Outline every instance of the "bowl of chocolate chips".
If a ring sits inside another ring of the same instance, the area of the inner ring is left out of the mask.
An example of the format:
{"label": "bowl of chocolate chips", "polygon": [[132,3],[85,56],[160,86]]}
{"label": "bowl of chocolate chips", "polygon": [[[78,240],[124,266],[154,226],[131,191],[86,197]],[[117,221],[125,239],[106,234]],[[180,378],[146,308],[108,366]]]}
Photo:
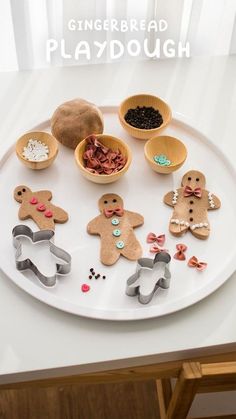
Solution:
{"label": "bowl of chocolate chips", "polygon": [[161,132],[170,122],[172,118],[171,108],[163,100],[156,96],[147,94],[138,94],[127,98],[120,104],[118,113],[120,122],[124,129],[134,138],[145,140],[152,138]]}

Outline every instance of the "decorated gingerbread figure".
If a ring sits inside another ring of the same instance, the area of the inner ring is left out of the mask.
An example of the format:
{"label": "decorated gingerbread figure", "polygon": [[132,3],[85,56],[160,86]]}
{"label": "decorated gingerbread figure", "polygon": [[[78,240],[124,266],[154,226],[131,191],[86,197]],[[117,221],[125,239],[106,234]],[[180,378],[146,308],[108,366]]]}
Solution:
{"label": "decorated gingerbread figure", "polygon": [[207,239],[210,233],[210,226],[207,213],[208,210],[214,210],[220,208],[221,203],[218,197],[205,189],[205,184],[206,182],[204,174],[195,170],[191,170],[183,176],[180,188],[166,194],[163,201],[168,205],[174,208],[174,210],[169,225],[169,229],[172,234],[176,236],[182,236],[188,229],[196,237],[200,239]]}
{"label": "decorated gingerbread figure", "polygon": [[121,197],[115,194],[105,194],[100,199],[98,204],[101,214],[88,223],[87,230],[89,234],[100,235],[101,239],[101,245],[100,258],[102,263],[106,265],[113,265],[119,258],[121,254],[129,260],[136,260],[140,258],[142,254],[142,248],[135,235],[133,229],[136,227],[141,226],[144,222],[143,216],[137,213],[125,210],[123,206],[123,201]]}
{"label": "decorated gingerbread figure", "polygon": [[55,229],[55,223],[65,223],[68,219],[68,214],[62,209],[52,204],[50,201],[52,198],[52,193],[47,190],[43,190],[35,192],[32,192],[30,188],[24,185],[20,185],[15,188],[14,192],[14,196],[15,200],[21,204],[18,215],[20,220],[25,220],[31,218],[38,226],[42,230],[48,229],[53,230]]}

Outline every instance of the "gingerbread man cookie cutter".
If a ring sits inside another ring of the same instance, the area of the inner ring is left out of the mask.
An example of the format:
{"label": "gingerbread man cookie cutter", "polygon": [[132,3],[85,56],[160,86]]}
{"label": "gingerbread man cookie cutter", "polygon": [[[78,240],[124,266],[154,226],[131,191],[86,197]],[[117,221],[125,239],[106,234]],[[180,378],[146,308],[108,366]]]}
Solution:
{"label": "gingerbread man cookie cutter", "polygon": [[[137,262],[137,266],[135,274],[129,277],[126,284],[126,294],[131,297],[138,296],[138,301],[142,304],[148,304],[152,299],[159,288],[164,290],[169,288],[170,284],[171,274],[169,268],[171,257],[168,253],[164,252],[156,254],[155,259],[147,258],[140,258]],[[142,281],[141,277],[143,271],[148,271],[154,275],[155,281],[151,291],[146,293],[142,289]]]}
{"label": "gingerbread man cookie cutter", "polygon": [[[34,273],[42,284],[47,287],[51,287],[56,284],[58,275],[66,275],[70,272],[71,268],[71,255],[64,250],[56,246],[52,241],[55,233],[51,230],[41,230],[34,232],[31,229],[31,228],[25,225],[18,225],[13,228],[12,233],[13,241],[13,245],[16,249],[15,256],[16,267],[19,271],[30,270]],[[47,241],[49,244],[49,249],[52,254],[63,261],[63,263],[56,262],[56,270],[55,274],[51,276],[47,276],[43,274],[33,262],[28,258],[22,260],[18,260],[22,253],[22,247],[21,238],[26,237],[30,239],[33,244],[44,241]]]}

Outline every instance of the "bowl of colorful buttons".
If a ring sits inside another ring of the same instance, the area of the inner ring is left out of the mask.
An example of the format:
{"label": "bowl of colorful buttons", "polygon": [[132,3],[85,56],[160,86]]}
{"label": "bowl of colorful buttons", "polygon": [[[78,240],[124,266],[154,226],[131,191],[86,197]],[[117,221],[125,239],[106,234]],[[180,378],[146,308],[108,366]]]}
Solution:
{"label": "bowl of colorful buttons", "polygon": [[152,95],[144,94],[139,94],[127,98],[120,104],[118,113],[120,122],[123,127],[132,137],[144,140],[149,139],[160,133],[170,122],[172,118],[171,108],[160,98]]}
{"label": "bowl of colorful buttons", "polygon": [[185,161],[187,157],[187,150],[183,142],[178,139],[174,137],[168,136],[158,136],[151,139],[146,143],[144,149],[145,157],[148,163],[153,170],[159,173],[164,174],[168,174],[173,172],[177,170],[182,166]]}
{"label": "bowl of colorful buttons", "polygon": [[20,137],[16,143],[16,147],[15,148],[17,156],[22,163],[29,168],[35,170],[39,170],[44,169],[48,167],[52,164],[56,157],[58,153],[58,143],[56,139],[50,134],[46,132],[38,131],[33,132],[29,132]]}
{"label": "bowl of colorful buttons", "polygon": [[102,134],[94,135],[94,134],[87,137],[82,141],[80,142],[75,150],[75,160],[83,176],[89,180],[96,183],[105,184],[115,182],[121,178],[129,168],[132,158],[131,151],[127,144],[120,139],[117,138],[110,135]]}

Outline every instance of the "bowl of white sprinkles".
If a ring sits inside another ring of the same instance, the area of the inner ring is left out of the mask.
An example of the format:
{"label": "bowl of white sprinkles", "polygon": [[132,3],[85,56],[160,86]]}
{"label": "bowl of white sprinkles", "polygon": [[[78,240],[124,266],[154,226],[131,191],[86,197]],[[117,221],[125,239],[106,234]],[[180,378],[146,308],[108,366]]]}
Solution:
{"label": "bowl of white sprinkles", "polygon": [[56,139],[50,134],[46,132],[40,131],[35,131],[33,132],[29,132],[20,137],[16,143],[16,152],[17,156],[22,163],[29,168],[35,170],[40,170],[48,167],[52,164],[56,157],[58,153],[58,143]]}

